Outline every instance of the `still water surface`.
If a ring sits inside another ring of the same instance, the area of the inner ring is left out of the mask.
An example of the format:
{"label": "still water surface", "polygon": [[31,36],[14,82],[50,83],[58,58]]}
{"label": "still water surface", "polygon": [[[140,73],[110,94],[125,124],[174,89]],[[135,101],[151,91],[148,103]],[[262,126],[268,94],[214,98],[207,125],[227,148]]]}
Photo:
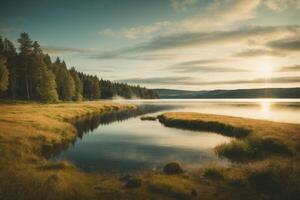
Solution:
{"label": "still water surface", "polygon": [[142,110],[135,112],[107,113],[101,116],[91,116],[87,118],[79,120],[75,123],[79,133],[78,138],[67,148],[55,155],[50,159],[57,160],[68,160],[84,171],[101,172],[135,172],[144,170],[161,168],[164,164],[170,161],[178,161],[184,164],[188,168],[193,168],[202,164],[211,163],[216,163],[229,164],[227,160],[219,158],[214,152],[213,148],[217,145],[228,142],[232,139],[215,133],[190,131],[165,127],[157,121],[141,121],[140,117],[144,115],[157,115],[167,111],[194,112],[210,113],[252,118],[294,123],[300,123],[300,100],[238,100],[161,100],[139,101],[128,101],[135,103],[140,104]]}

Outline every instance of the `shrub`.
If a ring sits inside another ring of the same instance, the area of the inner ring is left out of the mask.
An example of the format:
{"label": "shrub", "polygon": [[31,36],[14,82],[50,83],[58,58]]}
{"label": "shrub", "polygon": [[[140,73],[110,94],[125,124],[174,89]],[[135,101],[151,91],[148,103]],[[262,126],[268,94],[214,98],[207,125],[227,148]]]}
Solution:
{"label": "shrub", "polygon": [[192,195],[195,196],[196,196],[196,191],[192,192],[192,190],[188,188],[185,188],[185,186],[181,184],[179,184],[175,182],[169,181],[162,179],[163,180],[158,180],[150,182],[149,185],[148,189],[153,192],[158,193],[171,197],[176,198],[174,199],[187,200],[192,199]]}
{"label": "shrub", "polygon": [[128,180],[125,185],[126,188],[137,188],[141,186],[142,182],[140,179],[136,178],[132,178]]}
{"label": "shrub", "polygon": [[290,199],[290,200],[299,198],[300,192],[300,180],[299,165],[298,167],[291,162],[285,163],[281,163],[277,162],[275,163],[271,163],[259,168],[254,169],[249,172],[247,179],[251,187],[257,191],[265,194],[271,197],[271,199]]}
{"label": "shrub", "polygon": [[273,137],[264,137],[266,138],[256,139],[249,140],[251,146],[253,146],[253,148],[257,148],[260,152],[260,153],[264,153],[281,154],[288,155],[292,154],[292,152],[288,147],[288,146],[278,139]]}
{"label": "shrub", "polygon": [[204,176],[211,179],[217,180],[224,179],[224,170],[226,169],[222,168],[224,167],[218,166],[213,165],[213,166],[206,167],[204,171]]}
{"label": "shrub", "polygon": [[270,137],[266,137],[264,138],[251,138],[243,140],[234,140],[228,144],[222,144],[216,147],[216,152],[221,156],[226,157],[234,161],[242,161],[249,160],[268,155],[278,154],[283,155],[292,155],[292,151],[290,150],[288,146],[278,139],[276,138]]}
{"label": "shrub", "polygon": [[163,169],[164,173],[169,174],[178,174],[183,173],[183,170],[179,163],[175,162],[170,162],[172,163],[168,163]]}
{"label": "shrub", "polygon": [[252,157],[256,153],[254,149],[250,148],[248,143],[246,141],[240,140],[234,140],[228,144],[222,144],[216,147],[216,152],[221,156],[226,157],[234,161],[241,161],[247,158]]}

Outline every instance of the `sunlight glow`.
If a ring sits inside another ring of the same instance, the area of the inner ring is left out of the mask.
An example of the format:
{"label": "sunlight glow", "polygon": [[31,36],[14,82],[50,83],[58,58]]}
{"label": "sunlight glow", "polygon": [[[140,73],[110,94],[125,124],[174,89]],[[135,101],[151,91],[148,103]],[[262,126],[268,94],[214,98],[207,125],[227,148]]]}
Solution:
{"label": "sunlight glow", "polygon": [[266,78],[266,79],[271,77],[272,73],[274,70],[271,64],[270,66],[268,63],[265,63],[263,66],[259,67],[258,71],[259,75],[265,78]]}
{"label": "sunlight glow", "polygon": [[262,100],[261,103],[261,109],[264,114],[269,114],[271,111],[271,106],[272,102],[268,99],[264,99],[266,100]]}
{"label": "sunlight glow", "polygon": [[276,70],[275,67],[277,64],[275,60],[269,57],[264,57],[260,59],[256,61],[255,60],[256,67],[257,65],[256,71],[255,73],[261,78],[267,79],[266,80],[271,78],[273,73]]}

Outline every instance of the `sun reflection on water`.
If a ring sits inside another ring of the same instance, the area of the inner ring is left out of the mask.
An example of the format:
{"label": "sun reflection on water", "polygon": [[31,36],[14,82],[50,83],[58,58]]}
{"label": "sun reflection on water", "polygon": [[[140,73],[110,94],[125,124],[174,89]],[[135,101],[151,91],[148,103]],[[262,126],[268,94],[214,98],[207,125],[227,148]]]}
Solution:
{"label": "sun reflection on water", "polygon": [[271,113],[271,106],[272,102],[268,99],[265,99],[261,101],[261,109],[263,114],[268,115]]}

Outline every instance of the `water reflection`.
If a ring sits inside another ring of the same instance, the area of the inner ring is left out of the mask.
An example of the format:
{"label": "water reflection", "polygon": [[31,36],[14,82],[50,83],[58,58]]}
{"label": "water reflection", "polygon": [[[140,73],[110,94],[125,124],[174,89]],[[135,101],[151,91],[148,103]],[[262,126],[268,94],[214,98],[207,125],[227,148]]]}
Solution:
{"label": "water reflection", "polygon": [[154,106],[147,105],[142,107],[139,111],[131,112],[113,112],[98,116],[89,116],[75,123],[78,130],[79,136],[73,145],[55,155],[52,156],[51,160],[61,160],[66,159],[72,162],[78,167],[86,171],[97,172],[101,171],[108,172],[133,172],[161,167],[166,163],[174,160],[182,162],[186,165],[192,166],[210,162],[219,162],[226,163],[226,160],[222,160],[214,153],[213,148],[217,145],[225,142],[229,142],[230,138],[214,133],[189,131],[165,127],[157,121],[141,121],[137,116],[147,113],[153,113],[155,115],[161,113],[163,109],[178,109],[178,107],[170,106]]}
{"label": "water reflection", "polygon": [[96,129],[100,125],[107,125],[113,122],[121,122],[130,118],[133,117],[139,116],[145,114],[154,113],[159,111],[170,110],[174,109],[178,106],[158,105],[140,105],[136,110],[114,111],[103,113],[99,115],[100,114],[93,114],[78,118],[74,118],[72,123],[73,123],[77,130],[78,136],[80,138],[82,138],[83,134],[90,132],[91,132]]}
{"label": "water reflection", "polygon": [[77,131],[77,136],[74,140],[70,141],[66,141],[60,144],[56,144],[50,147],[47,146],[43,147],[42,152],[43,156],[47,158],[54,158],[60,154],[63,151],[67,149],[71,146],[74,146],[77,140],[82,139],[83,135],[92,132],[100,126],[98,125],[107,125],[114,122],[121,122],[133,117],[139,116],[148,113],[152,113],[160,111],[176,109],[176,105],[140,105],[136,110],[112,111],[100,114],[92,114],[86,115],[82,117],[72,118],[71,122],[75,127]]}
{"label": "water reflection", "polygon": [[172,105],[176,106],[181,105],[181,108],[176,109],[176,111],[185,112],[195,112],[215,114],[249,118],[269,120],[274,121],[292,123],[296,123],[300,124],[300,118],[298,117],[300,112],[300,99],[164,99],[160,100],[142,100],[137,102],[141,103],[160,105]]}
{"label": "water reflection", "polygon": [[80,168],[86,171],[123,172],[135,172],[140,170],[151,169],[162,166],[167,162],[176,160],[190,166],[197,166],[209,162],[217,162],[226,163],[226,160],[222,160],[215,155],[213,148],[217,145],[231,140],[230,138],[214,133],[189,131],[165,127],[157,121],[141,121],[138,116],[148,113],[152,113],[156,115],[166,111],[182,111],[207,113],[246,117],[258,119],[264,119],[288,122],[300,123],[299,115],[300,111],[299,102],[276,102],[269,100],[258,100],[250,102],[228,101],[222,102],[182,101],[169,101],[159,100],[151,102],[147,101],[143,103],[139,102],[142,108],[136,111],[113,112],[102,115],[91,116],[81,119],[76,119],[74,123],[78,130],[79,137],[73,143],[73,144],[53,155],[51,159],[58,160],[65,159],[70,161]]}
{"label": "water reflection", "polygon": [[266,115],[269,115],[271,112],[271,108],[272,102],[270,100],[266,99],[264,100],[262,100],[261,103],[261,108],[262,112]]}

